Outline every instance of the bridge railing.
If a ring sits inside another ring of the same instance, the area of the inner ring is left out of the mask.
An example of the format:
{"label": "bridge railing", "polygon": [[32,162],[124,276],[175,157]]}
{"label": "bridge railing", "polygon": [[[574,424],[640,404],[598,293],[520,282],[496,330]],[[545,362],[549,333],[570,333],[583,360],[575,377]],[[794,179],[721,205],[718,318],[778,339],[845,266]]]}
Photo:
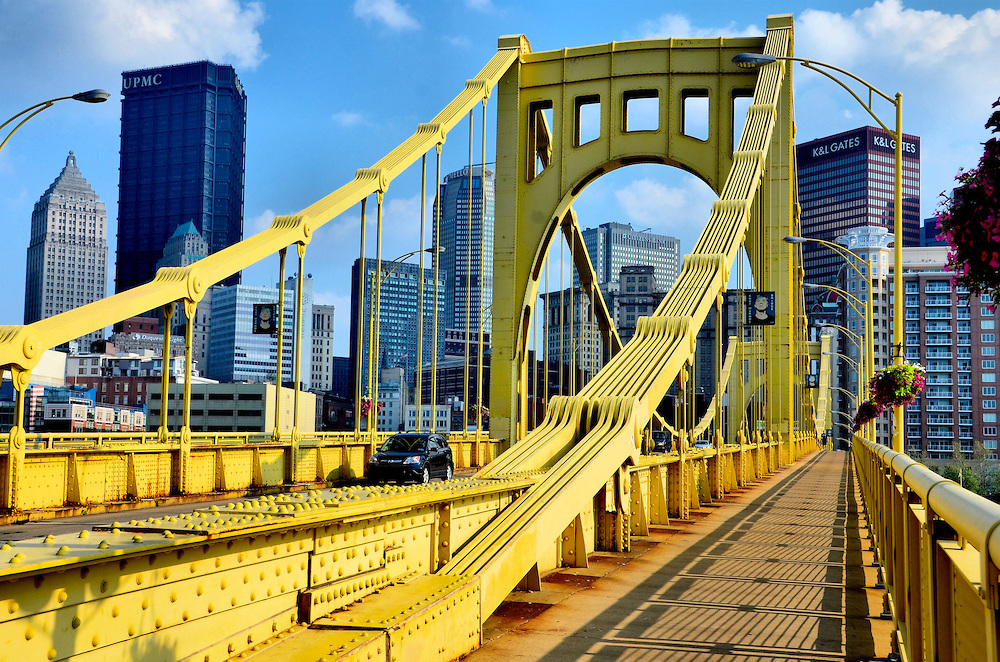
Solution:
{"label": "bridge railing", "polygon": [[907,660],[997,660],[1000,646],[997,633],[998,579],[1000,572],[1000,506],[965,489],[909,457],[856,437],[853,446],[857,473],[863,493],[869,528],[886,592],[885,612],[892,615],[896,643]]}
{"label": "bridge railing", "polygon": [[[304,433],[294,445],[289,434],[277,438],[266,433],[192,433],[189,462],[181,462],[182,444],[174,435],[163,441],[154,432],[93,434],[86,436],[66,433],[28,434],[22,470],[22,509],[79,507],[163,498],[180,493],[179,484],[187,485],[186,494],[237,493],[273,490],[294,484],[330,485],[362,480],[371,451],[372,435],[358,437],[352,432]],[[462,432],[447,436],[457,468],[480,467],[495,458],[501,450],[501,441],[489,438],[488,433]],[[5,470],[9,457],[6,444],[0,444],[0,470]],[[374,438],[376,448],[391,433],[377,433]]]}

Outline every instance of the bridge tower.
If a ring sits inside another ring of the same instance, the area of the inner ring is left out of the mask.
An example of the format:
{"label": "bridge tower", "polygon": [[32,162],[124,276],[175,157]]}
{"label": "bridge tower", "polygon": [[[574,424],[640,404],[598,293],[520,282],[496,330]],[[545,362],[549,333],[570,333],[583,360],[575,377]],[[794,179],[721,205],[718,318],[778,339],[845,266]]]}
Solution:
{"label": "bridge tower", "polygon": [[[532,53],[525,37],[502,37],[500,48],[519,48],[520,55],[498,84],[497,192],[494,250],[493,359],[491,382],[491,432],[511,444],[526,434],[528,342],[544,257],[561,230],[577,249],[583,246],[571,205],[588,184],[609,171],[632,164],[657,163],[680,168],[699,177],[721,196],[734,161],[734,128],[743,120],[733,112],[736,99],[752,96],[759,72],[738,68],[731,60],[736,53],[765,49],[777,55],[792,55],[792,16],[769,16],[767,38],[663,39]],[[771,144],[757,168],[769,171],[750,214],[747,248],[757,288],[778,291],[777,323],[764,335],[769,346],[768,385],[775,396],[768,404],[769,429],[791,430],[794,406],[793,344],[797,317],[792,250],[780,238],[794,233],[791,70],[785,72]],[[691,98],[708,98],[708,136],[705,140],[685,133],[685,110]],[[630,125],[629,112],[635,100],[657,100],[657,125],[637,130]],[[600,136],[581,145],[581,113],[585,106],[599,106]],[[597,280],[585,250],[576,250],[576,267],[585,290]],[[607,342],[615,349],[615,336],[609,318],[600,322]],[[712,237],[701,237],[698,245],[711,249]],[[736,251],[722,261],[728,272]],[[755,112],[775,112],[751,107],[750,120]],[[691,319],[695,331],[704,319]]]}

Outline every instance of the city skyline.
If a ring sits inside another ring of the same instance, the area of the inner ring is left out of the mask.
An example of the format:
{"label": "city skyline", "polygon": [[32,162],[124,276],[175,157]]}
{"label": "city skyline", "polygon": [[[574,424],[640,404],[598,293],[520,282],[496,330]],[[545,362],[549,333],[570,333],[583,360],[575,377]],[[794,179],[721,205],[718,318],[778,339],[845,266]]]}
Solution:
{"label": "city skyline", "polygon": [[[820,10],[800,1],[760,8],[733,3],[724,10],[684,2],[667,10],[657,2],[634,2],[625,13],[606,3],[590,3],[587,12],[565,2],[370,3],[242,3],[226,0],[208,7],[184,0],[160,3],[134,2],[127,9],[100,1],[87,8],[63,1],[40,5],[0,4],[0,24],[10,37],[0,48],[10,69],[9,115],[40,100],[95,87],[116,90],[122,71],[204,59],[233,64],[254,100],[248,119],[245,236],[268,226],[275,215],[294,213],[353,178],[356,169],[371,165],[445,106],[495,51],[498,35],[523,32],[537,51],[639,38],[761,35],[767,13],[792,12],[795,16],[796,54],[841,65],[890,93],[904,92],[903,130],[921,136],[925,155],[921,184],[922,218],[931,214],[940,192],[949,189],[959,168],[976,165],[986,133],[983,126],[1000,84],[1000,73],[990,66],[1000,52],[996,14],[983,3],[900,2],[828,3]],[[119,216],[111,193],[118,180],[120,97],[115,91],[109,103],[90,106],[63,101],[25,125],[0,154],[0,207],[19,252],[27,245],[31,202],[51,179],[51,163],[72,149],[87,164],[88,180],[106,197],[110,219]],[[574,206],[584,228],[615,220],[678,237],[686,254],[705,221],[713,195],[703,183],[677,169],[630,165],[591,183]],[[797,138],[802,142],[871,122],[853,100],[826,79],[799,68],[795,70]],[[359,210],[351,210],[316,233],[307,253],[306,268],[316,276],[316,301],[350,310],[350,263],[355,259],[327,260],[332,251],[358,245]],[[400,177],[385,195],[385,253],[391,257],[419,248],[420,173]],[[333,41],[372,60],[366,71],[392,71],[393,85],[372,85],[361,70],[337,65],[338,54],[304,46]],[[277,276],[277,257],[244,273],[244,283],[272,286]],[[444,149],[442,173],[465,166],[467,148],[451,138]],[[347,314],[336,316],[335,354],[346,355],[350,333]],[[495,133],[495,101],[491,99],[486,117],[488,134]],[[143,25],[175,25],[177,30],[144,31]],[[99,43],[84,40],[90,32],[108,36]],[[8,257],[8,264],[23,265],[21,255]],[[573,9],[575,21],[555,20]],[[428,216],[434,186],[426,197]]]}

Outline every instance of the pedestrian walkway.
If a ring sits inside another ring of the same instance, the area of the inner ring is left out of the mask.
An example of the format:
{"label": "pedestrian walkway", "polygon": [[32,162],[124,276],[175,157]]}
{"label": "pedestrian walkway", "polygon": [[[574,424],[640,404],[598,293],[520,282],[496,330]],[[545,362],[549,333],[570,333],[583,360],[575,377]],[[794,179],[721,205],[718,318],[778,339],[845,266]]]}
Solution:
{"label": "pedestrian walkway", "polygon": [[876,568],[872,566],[868,540],[856,482],[847,452],[819,452],[729,500],[698,513],[704,516],[686,526],[659,527],[643,538],[633,538],[633,550],[624,556],[601,552],[592,555],[590,569],[562,569],[546,578],[541,592],[514,594],[486,624],[488,643],[467,658],[470,662],[539,660],[708,661],[868,660],[888,653],[890,622],[877,620],[882,608]]}

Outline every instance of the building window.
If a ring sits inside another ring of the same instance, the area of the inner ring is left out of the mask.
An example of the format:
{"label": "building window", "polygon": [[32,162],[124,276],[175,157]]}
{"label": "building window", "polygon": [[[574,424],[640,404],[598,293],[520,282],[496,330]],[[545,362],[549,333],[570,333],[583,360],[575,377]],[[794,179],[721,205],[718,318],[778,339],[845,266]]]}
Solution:
{"label": "building window", "polygon": [[983,409],[996,409],[996,399],[983,399]]}
{"label": "building window", "polygon": [[995,369],[995,360],[991,359],[987,360],[982,360],[982,369]]}
{"label": "building window", "polygon": [[995,320],[981,320],[981,329],[995,329]]}
{"label": "building window", "polygon": [[995,386],[991,387],[987,387],[983,386],[982,389],[982,394],[985,396],[995,396],[997,391]]}
{"label": "building window", "polygon": [[997,421],[997,417],[996,413],[988,413],[990,414],[983,413],[983,423],[994,423]]}
{"label": "building window", "polygon": [[997,426],[983,426],[983,436],[997,436]]}
{"label": "building window", "polygon": [[990,343],[995,342],[995,334],[991,333],[982,333],[981,336],[981,342],[986,343]]}

